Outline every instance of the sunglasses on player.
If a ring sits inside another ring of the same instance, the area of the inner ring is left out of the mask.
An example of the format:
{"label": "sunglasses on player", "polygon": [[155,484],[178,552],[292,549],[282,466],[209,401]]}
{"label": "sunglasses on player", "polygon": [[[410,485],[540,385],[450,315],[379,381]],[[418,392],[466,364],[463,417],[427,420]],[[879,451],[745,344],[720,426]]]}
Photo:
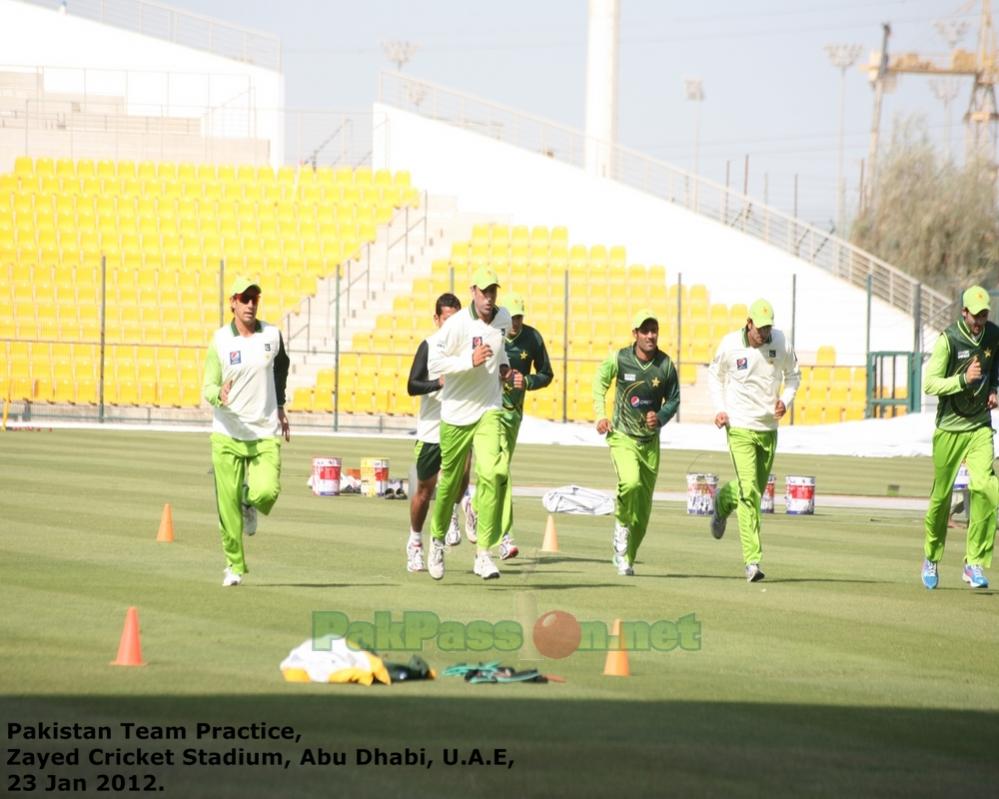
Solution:
{"label": "sunglasses on player", "polygon": [[260,292],[252,292],[248,291],[234,296],[243,304],[248,304],[259,301],[260,296]]}

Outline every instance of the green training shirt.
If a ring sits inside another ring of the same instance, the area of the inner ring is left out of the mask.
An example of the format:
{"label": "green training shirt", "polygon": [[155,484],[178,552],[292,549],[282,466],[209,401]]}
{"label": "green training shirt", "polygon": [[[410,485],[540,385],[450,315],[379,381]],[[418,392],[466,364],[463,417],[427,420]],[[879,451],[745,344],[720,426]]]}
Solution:
{"label": "green training shirt", "polygon": [[[996,392],[999,381],[999,327],[988,321],[977,340],[962,319],[949,326],[938,338],[924,374],[923,392],[939,396],[936,420],[936,428],[950,432],[964,432],[991,426],[991,413],[987,405],[989,393]],[[982,367],[982,378],[974,383],[968,384],[965,373],[975,357]]]}
{"label": "green training shirt", "polygon": [[[514,411],[522,416],[526,391],[531,391],[547,387],[553,381],[553,371],[543,338],[536,329],[528,325],[522,325],[520,332],[512,338],[505,338],[505,347],[510,367],[524,375],[524,389],[516,389],[504,383],[503,405],[505,410]],[[534,374],[530,374],[533,367]]]}
{"label": "green training shirt", "polygon": [[649,441],[660,435],[658,430],[652,431],[645,423],[646,412],[655,411],[661,429],[676,413],[680,402],[679,385],[676,370],[669,356],[660,350],[656,351],[650,362],[639,361],[633,345],[611,354],[599,367],[593,385],[594,411],[598,420],[606,417],[604,406],[606,394],[612,382],[616,381],[616,395],[612,423],[615,430],[641,441]]}

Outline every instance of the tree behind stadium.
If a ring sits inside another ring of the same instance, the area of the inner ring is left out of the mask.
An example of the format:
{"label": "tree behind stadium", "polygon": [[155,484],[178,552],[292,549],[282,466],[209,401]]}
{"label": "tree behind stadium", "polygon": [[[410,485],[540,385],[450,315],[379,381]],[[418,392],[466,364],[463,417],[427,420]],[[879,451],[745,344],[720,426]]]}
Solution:
{"label": "tree behind stadium", "polygon": [[984,158],[967,159],[963,167],[939,155],[930,141],[923,118],[911,118],[897,123],[887,152],[882,156],[871,205],[859,214],[851,229],[851,241],[936,289],[949,294],[976,283],[992,288],[999,282],[999,213],[996,202],[995,166]]}

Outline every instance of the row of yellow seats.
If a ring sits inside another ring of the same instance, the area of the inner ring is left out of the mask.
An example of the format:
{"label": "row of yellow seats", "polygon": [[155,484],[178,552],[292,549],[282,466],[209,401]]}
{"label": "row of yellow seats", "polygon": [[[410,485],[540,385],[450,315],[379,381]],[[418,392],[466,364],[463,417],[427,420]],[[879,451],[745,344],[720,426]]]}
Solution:
{"label": "row of yellow seats", "polygon": [[176,196],[155,191],[145,192],[139,196],[120,197],[102,192],[93,196],[79,196],[70,194],[7,192],[0,191],[0,218],[26,225],[61,222],[68,218],[110,218],[155,220],[177,218],[187,220],[231,215],[243,220],[251,217],[281,221],[313,217],[331,219],[360,212],[353,209],[385,204],[387,200],[379,195],[372,195],[365,203],[355,199],[348,201],[338,198],[307,200],[297,198],[264,201],[243,193],[237,197],[227,198],[202,194]]}
{"label": "row of yellow seats", "polygon": [[[564,291],[565,271],[569,273],[570,286],[575,286],[592,283],[607,286],[619,287],[623,281],[646,283],[652,286],[666,286],[666,269],[661,265],[646,266],[639,264],[627,265],[593,261],[568,262],[563,263],[550,256],[544,256],[538,261],[508,258],[482,259],[479,266],[487,266],[495,271],[503,284],[504,277],[508,282],[531,278],[532,282],[549,282],[560,292]],[[438,259],[433,262],[429,279],[451,283],[452,273],[456,284],[463,282],[475,273],[469,262],[462,263]]]}
{"label": "row of yellow seats", "polygon": [[314,293],[317,279],[334,273],[337,266],[348,260],[359,257],[361,245],[357,244],[350,250],[346,241],[343,246],[331,251],[261,255],[237,253],[222,256],[217,253],[191,252],[184,254],[177,252],[165,252],[158,255],[136,251],[126,251],[105,253],[85,251],[43,259],[25,255],[9,261],[0,258],[0,267],[14,263],[23,264],[29,263],[39,268],[65,266],[84,266],[104,259],[108,268],[136,270],[160,268],[173,271],[196,270],[217,266],[224,260],[228,272],[246,273],[250,272],[263,276],[284,273],[292,277],[297,277],[313,287],[303,293]]}
{"label": "row of yellow seats", "polygon": [[471,237],[471,243],[484,242],[488,243],[509,242],[513,244],[532,243],[541,243],[568,244],[568,229],[562,225],[551,228],[544,226],[538,226],[530,227],[523,225],[510,226],[501,224],[484,224],[480,223],[473,226]]}
{"label": "row of yellow seats", "polygon": [[368,167],[281,167],[276,170],[269,166],[218,164],[196,164],[185,162],[144,162],[80,159],[54,159],[45,157],[36,159],[26,156],[15,158],[14,175],[18,177],[37,175],[151,178],[174,178],[184,181],[217,181],[249,183],[284,182],[288,183],[307,182],[367,185],[410,185],[410,174],[402,169],[394,173],[384,169],[374,171]]}
{"label": "row of yellow seats", "polygon": [[323,207],[313,204],[304,204],[298,214],[281,209],[279,213],[271,206],[244,204],[221,204],[192,210],[186,207],[164,208],[162,212],[124,206],[120,208],[97,207],[106,203],[83,203],[64,208],[47,207],[37,210],[0,209],[0,236],[11,240],[30,239],[65,231],[112,227],[125,230],[190,233],[192,229],[231,232],[255,232],[265,236],[296,236],[306,232],[367,223],[383,223],[389,220],[396,210],[392,204],[379,201],[370,203],[339,203]]}
{"label": "row of yellow seats", "polygon": [[[208,309],[228,306],[216,286],[198,281],[185,282],[183,273],[171,280],[165,276],[162,281],[142,281],[143,271],[126,271],[109,278],[102,296],[99,282],[53,282],[44,278],[36,281],[12,280],[0,290],[0,309],[17,305],[17,312],[33,316],[45,313],[47,306],[80,306],[97,307],[102,300],[110,307],[121,306],[128,312],[143,306],[175,306],[187,309],[197,308]],[[291,275],[286,274],[270,280],[263,298],[269,306],[282,305],[301,299],[302,289],[311,285],[304,280],[293,280]]]}
{"label": "row of yellow seats", "polygon": [[[189,185],[177,181],[128,178],[119,181],[89,177],[73,178],[41,177],[29,183],[0,179],[0,199],[9,195],[11,206],[18,215],[28,216],[33,212],[46,212],[52,200],[66,205],[72,202],[86,204],[98,199],[111,199],[123,206],[135,205],[152,195],[168,201],[178,201],[195,192],[203,204],[253,203],[272,208],[278,205],[307,204],[384,204],[397,207],[417,207],[421,198],[416,188],[394,185],[252,184],[224,183]],[[0,200],[0,209],[6,205]]]}
{"label": "row of yellow seats", "polygon": [[[197,407],[201,405],[200,385],[190,385],[167,382],[141,382],[121,380],[105,381],[103,399],[105,404],[119,406],[157,406],[165,408]],[[0,386],[0,394],[4,394],[10,401],[23,401],[81,405],[97,405],[99,401],[99,383],[93,379],[62,379],[52,382],[39,379],[14,378],[7,383],[5,392]]]}
{"label": "row of yellow seats", "polygon": [[335,233],[325,238],[305,238],[285,240],[263,240],[251,237],[206,235],[200,240],[188,237],[183,240],[140,237],[134,234],[114,235],[84,235],[75,240],[53,241],[35,245],[14,245],[0,243],[0,261],[36,261],[53,264],[62,260],[84,262],[90,258],[99,259],[101,255],[116,256],[120,253],[128,253],[142,260],[161,260],[166,257],[214,256],[218,258],[237,256],[255,256],[281,260],[291,257],[343,258],[354,253],[363,245],[374,241],[377,235],[373,226],[341,234]]}
{"label": "row of yellow seats", "polygon": [[411,397],[403,390],[385,387],[363,389],[342,385],[337,395],[311,387],[294,389],[288,408],[294,411],[321,413],[333,413],[335,402],[339,403],[337,409],[340,413],[412,416],[418,412],[418,399]]}
{"label": "row of yellow seats", "polygon": [[[171,270],[149,267],[131,268],[127,269],[108,266],[103,274],[99,260],[92,264],[67,264],[41,265],[29,262],[7,263],[0,261],[0,297],[4,296],[4,285],[11,297],[29,299],[52,291],[55,285],[61,290],[74,289],[80,295],[98,290],[96,297],[100,297],[99,289],[103,279],[110,291],[121,286],[129,286],[148,291],[151,299],[162,290],[177,291],[184,299],[190,291],[206,297],[223,296],[226,273],[232,274],[231,268],[221,272],[217,262],[206,267]],[[273,291],[287,291],[298,290],[305,284],[300,276],[281,272],[267,274],[267,296]]]}
{"label": "row of yellow seats", "polygon": [[270,240],[281,246],[293,245],[297,241],[320,240],[352,235],[365,239],[373,239],[376,226],[388,223],[395,211],[391,206],[350,207],[350,213],[323,218],[314,213],[279,223],[275,218],[239,217],[233,214],[200,218],[168,217],[161,219],[142,217],[119,218],[115,216],[64,221],[54,225],[47,220],[38,226],[31,222],[15,226],[0,224],[0,244],[29,246],[62,243],[86,242],[86,237],[96,241],[107,239],[114,241],[126,236],[146,238],[164,246],[179,246],[186,241],[213,236],[223,239],[245,239],[260,247]]}
{"label": "row of yellow seats", "polygon": [[794,423],[800,425],[833,424],[849,421],[859,421],[865,418],[865,403],[844,404],[800,403],[800,407],[796,401],[794,412]]}
{"label": "row of yellow seats", "polygon": [[[456,242],[452,244],[451,261],[461,258],[470,259],[476,257],[491,257],[500,258],[518,254],[526,254],[532,251],[531,243],[526,241],[516,242],[511,240],[491,241],[474,241],[468,242]],[[626,265],[627,261],[626,248],[619,245],[608,247],[601,245],[587,246],[578,244],[569,246],[560,242],[549,241],[547,251],[550,255],[562,251],[571,260],[605,262],[615,265]],[[545,244],[542,240],[536,244]]]}

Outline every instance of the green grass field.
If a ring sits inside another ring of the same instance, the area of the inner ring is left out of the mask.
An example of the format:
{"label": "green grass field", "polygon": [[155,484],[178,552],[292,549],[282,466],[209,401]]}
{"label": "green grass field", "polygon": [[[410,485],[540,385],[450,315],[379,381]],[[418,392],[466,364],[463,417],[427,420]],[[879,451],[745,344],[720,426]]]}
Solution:
{"label": "green grass field", "polygon": [[[181,752],[185,747],[281,752],[289,766],[4,767],[4,788],[15,795],[32,773],[41,795],[48,779],[82,779],[96,795],[101,774],[155,775],[162,796],[403,796],[918,795],[995,792],[999,781],[999,608],[994,590],[972,592],[960,582],[964,530],[956,528],[942,567],[942,587],[930,594],[919,584],[922,532],[919,512],[820,508],[815,517],[764,517],[765,582],[745,583],[734,519],[725,540],[713,541],[704,518],[688,517],[680,503],[657,503],[634,578],[619,578],[610,563],[610,519],[558,516],[559,554],[539,553],[546,516],[538,498],[515,501],[521,557],[503,565],[503,578],[486,584],[471,574],[472,547],[466,542],[449,553],[444,582],[404,572],[408,503],[356,497],[314,498],[305,486],[313,456],[336,455],[355,466],[363,455],[390,457],[395,477],[408,472],[411,444],[390,440],[298,438],[285,448],[283,496],[247,547],[251,572],[241,588],[224,590],[205,434],[59,431],[0,434],[0,594],[3,598],[0,693],[7,747],[47,753],[93,749],[94,742],[13,740],[9,723],[115,724],[107,749]],[[563,659],[530,659],[532,652],[443,652],[430,642],[422,654],[438,670],[460,661],[493,659],[562,676],[564,684],[470,685],[456,678],[373,687],[284,683],[277,664],[310,635],[313,611],[335,611],[369,622],[376,611],[428,611],[457,622],[513,620],[529,628],[540,613],[562,609],[582,621],[675,620],[693,613],[701,625],[700,650],[630,652],[631,677],[603,677],[604,652],[577,652]],[[816,475],[819,492],[884,495],[890,483],[904,496],[925,496],[932,478],[929,459],[880,460],[778,456],[776,473]],[[612,487],[612,469],[605,449],[521,446],[514,474],[520,485]],[[299,742],[122,740],[119,722],[181,726],[192,737],[198,723],[291,725]],[[389,751],[425,749],[434,766],[300,766],[305,748],[349,753],[374,746]],[[685,471],[711,471],[731,477],[726,454],[665,451],[659,490],[683,491]],[[112,668],[127,607],[139,608],[145,668]],[[513,767],[442,764],[441,750],[505,749]],[[155,543],[161,510],[172,504],[176,542]]]}

